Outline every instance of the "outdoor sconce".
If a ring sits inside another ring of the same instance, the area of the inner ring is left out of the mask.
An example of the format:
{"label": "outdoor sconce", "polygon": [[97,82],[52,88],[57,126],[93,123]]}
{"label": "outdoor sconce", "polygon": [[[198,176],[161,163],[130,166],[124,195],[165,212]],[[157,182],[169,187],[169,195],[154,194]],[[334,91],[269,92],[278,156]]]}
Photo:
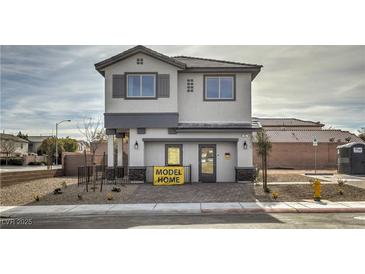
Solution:
{"label": "outdoor sconce", "polygon": [[247,149],[247,144],[245,140],[243,144],[243,149],[247,150],[245,149]]}
{"label": "outdoor sconce", "polygon": [[138,149],[138,147],[139,145],[137,140],[134,145],[134,147],[137,151]]}

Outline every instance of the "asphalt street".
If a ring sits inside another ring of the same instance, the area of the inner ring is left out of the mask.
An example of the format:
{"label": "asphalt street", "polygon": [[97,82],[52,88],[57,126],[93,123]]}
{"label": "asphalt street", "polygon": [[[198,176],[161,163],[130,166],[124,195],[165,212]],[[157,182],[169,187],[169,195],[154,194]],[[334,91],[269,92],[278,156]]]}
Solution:
{"label": "asphalt street", "polygon": [[365,213],[283,213],[267,214],[263,213],[257,214],[249,214],[196,215],[128,216],[115,216],[111,215],[103,216],[71,216],[59,217],[5,218],[1,218],[1,229],[7,229],[11,228],[22,229],[109,229],[121,228],[125,229],[130,228],[138,229],[169,228],[224,228],[228,229],[253,228],[343,228],[365,228]]}

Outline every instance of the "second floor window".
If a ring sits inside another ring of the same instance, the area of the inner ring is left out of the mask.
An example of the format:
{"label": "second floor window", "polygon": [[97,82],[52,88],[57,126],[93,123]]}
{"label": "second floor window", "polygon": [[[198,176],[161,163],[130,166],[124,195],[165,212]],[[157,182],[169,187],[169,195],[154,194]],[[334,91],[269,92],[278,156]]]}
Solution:
{"label": "second floor window", "polygon": [[152,98],[156,97],[156,75],[152,74],[129,74],[131,75],[127,75],[127,97],[134,98]]}
{"label": "second floor window", "polygon": [[234,76],[206,76],[205,79],[205,100],[233,100],[235,99],[234,92]]}

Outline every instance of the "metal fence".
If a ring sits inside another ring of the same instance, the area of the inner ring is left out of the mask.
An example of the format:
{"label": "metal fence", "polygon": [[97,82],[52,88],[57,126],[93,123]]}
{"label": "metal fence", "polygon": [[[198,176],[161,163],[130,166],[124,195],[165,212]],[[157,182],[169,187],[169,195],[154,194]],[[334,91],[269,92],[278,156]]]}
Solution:
{"label": "metal fence", "polygon": [[[103,185],[108,184],[122,184],[131,183],[128,174],[128,167],[107,167],[104,165],[96,165],[94,170],[94,166],[90,165],[91,166],[82,166],[78,167],[77,171],[78,177],[78,186],[82,185],[86,187],[87,192],[91,187],[94,192],[96,188],[99,188],[101,192]],[[153,183],[153,174],[154,166],[144,166],[145,170],[144,183]],[[183,166],[184,170],[184,183],[192,183],[191,170],[191,165],[187,166]]]}

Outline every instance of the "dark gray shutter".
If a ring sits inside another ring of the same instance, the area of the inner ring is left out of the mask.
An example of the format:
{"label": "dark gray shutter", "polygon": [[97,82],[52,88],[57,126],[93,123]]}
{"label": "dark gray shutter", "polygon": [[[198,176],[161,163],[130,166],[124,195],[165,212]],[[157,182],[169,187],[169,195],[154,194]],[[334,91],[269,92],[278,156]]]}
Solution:
{"label": "dark gray shutter", "polygon": [[123,75],[113,75],[112,88],[112,97],[115,98],[124,98],[125,96],[125,76]]}
{"label": "dark gray shutter", "polygon": [[158,87],[157,97],[162,98],[168,98],[170,95],[170,78],[169,74],[158,74],[158,83],[157,87]]}

